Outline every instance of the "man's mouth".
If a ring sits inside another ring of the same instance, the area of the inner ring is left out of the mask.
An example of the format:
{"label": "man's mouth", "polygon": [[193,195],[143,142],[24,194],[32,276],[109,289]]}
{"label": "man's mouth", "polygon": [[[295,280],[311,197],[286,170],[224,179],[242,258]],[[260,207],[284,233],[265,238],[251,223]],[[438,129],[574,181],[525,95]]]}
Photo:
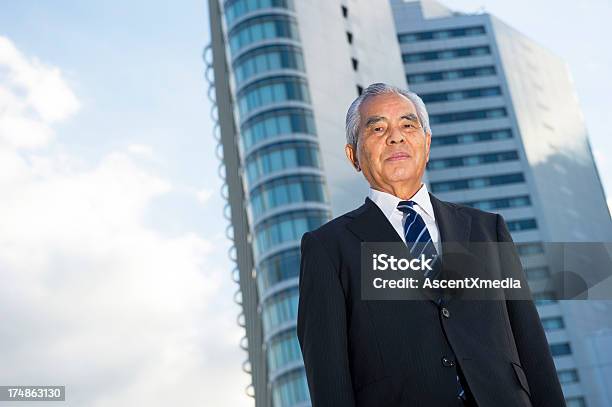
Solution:
{"label": "man's mouth", "polygon": [[388,161],[395,161],[404,160],[410,158],[410,156],[408,153],[404,152],[397,152],[392,154],[385,160]]}

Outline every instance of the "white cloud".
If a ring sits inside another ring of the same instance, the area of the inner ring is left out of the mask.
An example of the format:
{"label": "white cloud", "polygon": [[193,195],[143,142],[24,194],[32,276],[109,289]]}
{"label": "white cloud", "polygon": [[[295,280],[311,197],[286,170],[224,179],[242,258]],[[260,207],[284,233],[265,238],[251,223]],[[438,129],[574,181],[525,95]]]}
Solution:
{"label": "white cloud", "polygon": [[12,147],[26,148],[41,147],[49,143],[53,134],[50,124],[64,120],[76,112],[80,105],[77,98],[63,78],[59,68],[46,66],[35,59],[27,59],[13,44],[9,39],[0,36],[0,78],[1,82],[0,95],[0,144],[7,144]]}
{"label": "white cloud", "polygon": [[155,155],[152,147],[148,145],[138,144],[132,144],[127,147],[128,151],[136,156],[141,156],[148,159],[154,159]]}
{"label": "white cloud", "polygon": [[3,86],[8,87],[19,93],[27,107],[31,108],[40,118],[46,122],[60,121],[70,116],[78,110],[79,104],[77,98],[67,84],[58,68],[44,65],[35,58],[27,59],[7,37],[0,37],[0,64],[4,73]]}
{"label": "white cloud", "polygon": [[[37,384],[66,384],[68,405],[83,406],[252,405],[242,392],[249,379],[239,369],[245,355],[237,348],[241,333],[235,323],[238,306],[228,306],[233,285],[226,270],[225,240],[215,236],[203,237],[194,231],[169,238],[144,223],[143,214],[155,198],[175,191],[173,180],[162,177],[135,161],[133,155],[152,156],[152,148],[138,144],[103,156],[93,165],[63,152],[59,141],[54,141],[54,123],[68,119],[78,111],[79,102],[59,70],[26,57],[6,38],[0,37],[0,249],[0,307],[3,315],[0,327],[0,361],[11,369],[0,369],[0,383]],[[31,147],[49,147],[45,152]]]}
{"label": "white cloud", "polygon": [[213,190],[209,189],[203,189],[195,192],[196,196],[196,197],[201,204],[206,204],[213,195]]}

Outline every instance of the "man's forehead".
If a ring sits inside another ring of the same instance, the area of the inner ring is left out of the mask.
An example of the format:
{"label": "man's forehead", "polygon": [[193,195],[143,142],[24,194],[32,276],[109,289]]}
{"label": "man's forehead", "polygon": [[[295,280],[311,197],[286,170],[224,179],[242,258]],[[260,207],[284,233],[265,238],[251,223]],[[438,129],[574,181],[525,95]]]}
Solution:
{"label": "man's forehead", "polygon": [[416,114],[416,109],[412,101],[403,95],[392,93],[387,94],[383,94],[370,97],[360,106],[360,109],[362,116],[371,116],[375,115],[380,116],[386,116],[391,113],[395,116],[400,117],[406,114],[411,113]]}

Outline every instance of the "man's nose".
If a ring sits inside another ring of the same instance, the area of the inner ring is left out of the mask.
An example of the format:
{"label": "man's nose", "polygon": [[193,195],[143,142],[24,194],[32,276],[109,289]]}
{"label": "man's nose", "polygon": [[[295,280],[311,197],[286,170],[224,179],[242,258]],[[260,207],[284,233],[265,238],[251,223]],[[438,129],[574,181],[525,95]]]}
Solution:
{"label": "man's nose", "polygon": [[400,130],[398,127],[394,127],[390,133],[387,139],[387,143],[390,144],[403,143],[407,140],[405,140],[405,136]]}

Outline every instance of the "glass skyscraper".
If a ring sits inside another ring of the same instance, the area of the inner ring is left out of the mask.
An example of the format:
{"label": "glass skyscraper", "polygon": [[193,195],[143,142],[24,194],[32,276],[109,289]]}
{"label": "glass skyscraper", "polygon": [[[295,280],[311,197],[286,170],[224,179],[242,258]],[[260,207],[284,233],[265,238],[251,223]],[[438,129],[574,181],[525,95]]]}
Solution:
{"label": "glass skyscraper", "polygon": [[[214,102],[215,135],[225,184],[222,192],[227,201],[225,215],[231,222],[227,235],[234,243],[229,256],[237,263],[232,275],[238,286],[235,298],[243,310],[237,321],[247,332],[240,345],[249,353],[242,368],[252,376],[252,383],[246,390],[259,406],[309,406],[308,390],[295,330],[299,267],[299,245],[302,234],[363,203],[368,188],[360,173],[356,174],[344,156],[344,117],[350,102],[370,83],[383,82],[417,91],[427,104],[433,130],[432,149],[426,180],[431,191],[440,198],[503,214],[523,257],[525,268],[537,298],[537,280],[548,273],[539,253],[542,241],[612,241],[612,225],[571,84],[562,62],[489,14],[460,15],[432,1],[393,1],[359,2],[347,0],[209,0],[211,43],[205,52],[210,99]],[[585,384],[591,371],[579,367],[588,362],[588,355],[576,355],[587,346],[581,339],[586,328],[575,323],[574,305],[541,301],[538,306],[569,404],[593,406],[600,389]],[[559,205],[573,196],[591,196],[579,205]],[[596,314],[607,312],[607,303]],[[607,341],[597,336],[599,346]]]}
{"label": "glass skyscraper", "polygon": [[[242,215],[248,220],[246,233],[253,270],[241,273],[239,281],[255,277],[256,290],[252,293],[256,299],[258,313],[253,317],[261,319],[261,355],[256,356],[258,363],[265,359],[265,367],[250,362],[250,370],[261,370],[263,381],[260,388],[254,388],[254,395],[259,397],[262,391],[272,395],[273,405],[295,405],[308,400],[308,392],[304,378],[300,350],[294,333],[297,305],[297,281],[299,270],[299,245],[295,244],[304,232],[317,227],[330,219],[331,215],[320,155],[302,49],[292,0],[236,0],[224,2],[224,57],[231,68],[232,104],[236,129],[230,133],[236,144],[240,166],[238,188],[242,188],[241,208]],[[251,344],[252,333],[245,342]]]}

